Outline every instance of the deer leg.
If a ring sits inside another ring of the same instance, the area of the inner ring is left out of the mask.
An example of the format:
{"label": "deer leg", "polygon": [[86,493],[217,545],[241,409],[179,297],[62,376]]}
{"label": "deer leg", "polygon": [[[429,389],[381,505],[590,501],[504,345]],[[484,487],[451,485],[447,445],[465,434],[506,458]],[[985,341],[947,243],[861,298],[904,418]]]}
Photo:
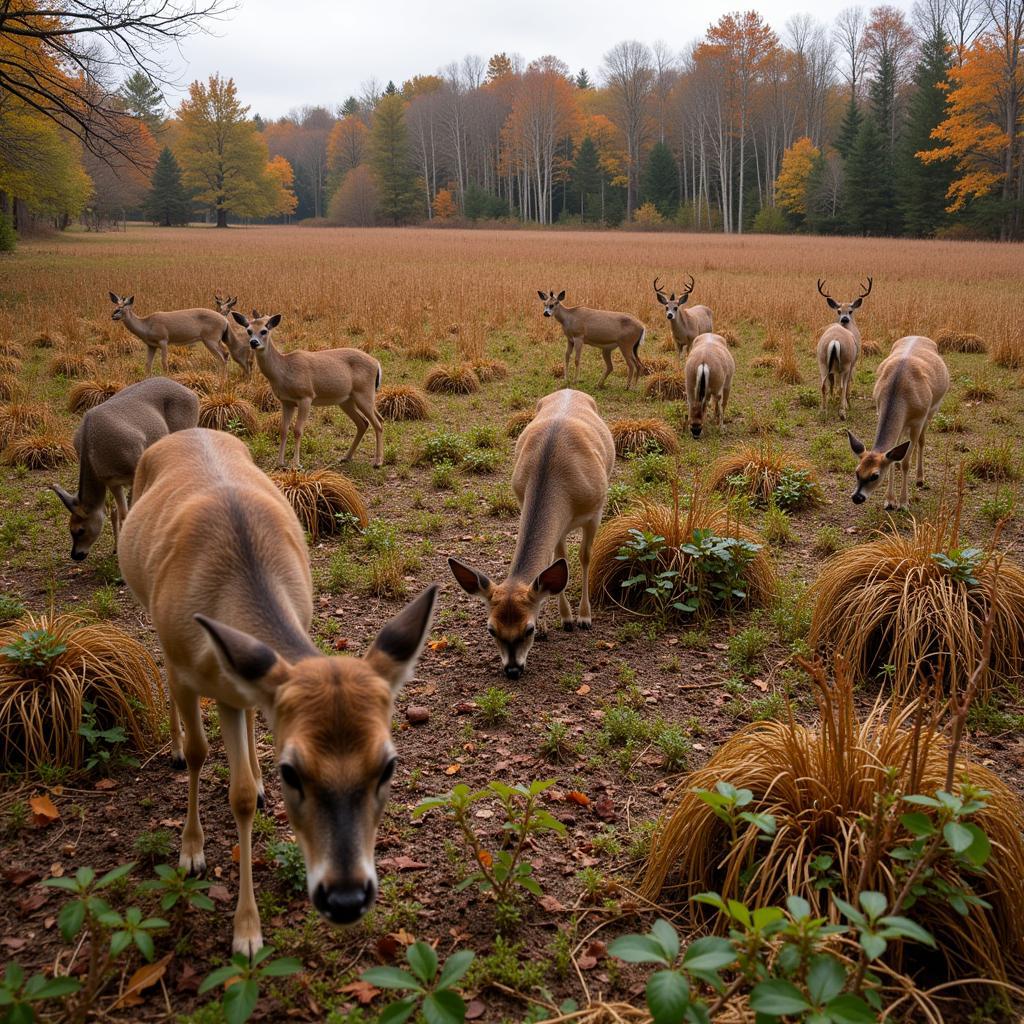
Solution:
{"label": "deer leg", "polygon": [[910,461],[913,453],[912,450],[914,446],[912,442],[911,447],[904,459],[900,462],[899,466],[901,473],[901,479],[900,500],[899,509],[904,510],[909,509],[908,488],[908,482],[910,467]]}
{"label": "deer leg", "polygon": [[285,468],[286,464],[285,458],[287,445],[287,440],[289,428],[292,418],[296,411],[296,405],[282,402],[280,443],[280,447],[277,465],[280,468]]}
{"label": "deer leg", "polygon": [[309,417],[312,405],[311,400],[307,398],[298,404],[296,419],[293,427],[294,443],[294,449],[292,463],[292,468],[298,470],[300,466],[300,451],[302,438],[306,423]]}
{"label": "deer leg", "polygon": [[218,340],[201,337],[201,340],[204,345],[215,357],[221,365],[221,374],[222,380],[226,379],[229,368],[229,356],[223,349]]}
{"label": "deer leg", "polygon": [[364,395],[354,398],[355,406],[360,416],[364,421],[362,428],[353,444],[351,455],[366,429],[367,424],[373,428],[375,439],[375,456],[373,464],[374,468],[379,468],[383,462],[383,422],[376,410],[374,398],[366,399]]}
{"label": "deer leg", "polygon": [[186,769],[186,762],[183,749],[181,721],[176,703],[169,693],[169,728],[171,751],[171,766],[173,770],[180,771]]}
{"label": "deer leg", "polygon": [[340,403],[340,407],[355,425],[356,432],[349,449],[341,461],[346,462],[351,459],[369,425],[369,421],[358,405],[354,398],[350,397],[346,402]]}
{"label": "deer leg", "polygon": [[927,488],[924,478],[924,445],[925,429],[923,426],[915,442],[916,452],[916,486],[919,488]]}
{"label": "deer leg", "polygon": [[[570,603],[565,588],[559,595],[559,612],[563,629],[567,632],[571,632],[574,627],[574,620]],[[566,539],[563,535],[555,545],[555,559],[563,558],[568,564],[568,557]]]}
{"label": "deer leg", "polygon": [[896,508],[895,499],[895,476],[898,470],[898,466],[891,466],[888,474],[886,491],[885,510],[891,510]]}
{"label": "deer leg", "polygon": [[261,768],[259,762],[255,736],[256,708],[250,708],[246,710],[247,738],[250,768],[256,783],[257,793],[257,808],[263,810],[266,804],[265,793]]}
{"label": "deer leg", "polygon": [[[205,870],[204,835],[200,820],[198,803],[199,777],[209,749],[203,726],[198,695],[193,690],[176,686],[173,667],[168,664],[168,683],[172,701],[177,707],[181,723],[184,727],[184,757],[189,771],[188,808],[185,826],[183,831],[179,866],[191,875],[201,875]],[[172,733],[172,758],[175,741]],[[175,721],[172,715],[172,730]]]}
{"label": "deer leg", "polygon": [[573,350],[573,342],[570,338],[567,343],[564,362],[563,383],[564,388],[570,386],[569,368],[570,362],[570,356]]}
{"label": "deer leg", "polygon": [[233,952],[251,958],[263,945],[258,911],[254,895],[252,873],[252,825],[257,805],[258,791],[256,779],[252,773],[246,723],[247,713],[218,702],[218,713],[230,770],[229,799],[238,830],[239,852],[239,892],[234,919]]}
{"label": "deer leg", "polygon": [[829,393],[829,376],[827,373],[821,378],[820,389],[821,396],[820,401],[820,414],[825,415],[827,411],[827,397]]}
{"label": "deer leg", "polygon": [[613,365],[611,351],[606,348],[602,348],[601,351],[605,366],[605,372],[598,385],[599,388],[603,387],[608,377],[613,371]]}
{"label": "deer leg", "polygon": [[577,339],[574,343],[574,365],[573,386],[577,385],[579,381],[580,371],[580,366],[583,348],[583,339]]}
{"label": "deer leg", "polygon": [[847,417],[849,406],[849,392],[852,374],[852,370],[843,374],[840,381],[840,419],[845,421]]}
{"label": "deer leg", "polygon": [[147,377],[151,373],[155,355],[157,350],[155,346],[147,345],[146,372]]}
{"label": "deer leg", "polygon": [[592,617],[589,590],[589,572],[592,546],[600,521],[601,515],[599,511],[593,519],[583,524],[580,548],[580,559],[582,582],[582,589],[577,620],[578,626],[582,629],[588,630],[592,628]]}
{"label": "deer leg", "polygon": [[115,485],[111,490],[114,501],[114,507],[111,519],[114,536],[114,551],[117,552],[118,541],[120,529],[128,513],[128,507],[124,487],[120,485]]}
{"label": "deer leg", "polygon": [[161,341],[160,344],[161,364],[164,374],[168,374],[168,343],[165,341]]}

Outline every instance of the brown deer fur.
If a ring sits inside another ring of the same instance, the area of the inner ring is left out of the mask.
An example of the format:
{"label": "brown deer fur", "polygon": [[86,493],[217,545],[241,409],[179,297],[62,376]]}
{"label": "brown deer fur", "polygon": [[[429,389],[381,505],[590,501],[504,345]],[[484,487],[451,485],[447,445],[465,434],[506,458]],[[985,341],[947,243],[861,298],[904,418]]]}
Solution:
{"label": "brown deer fur", "polygon": [[818,279],[818,290],[836,314],[837,322],[827,327],[820,337],[817,346],[817,359],[819,368],[821,395],[821,412],[825,414],[827,407],[827,398],[832,396],[838,386],[840,401],[839,419],[845,420],[848,414],[850,389],[861,348],[861,334],[854,318],[855,313],[872,289],[872,278],[868,277],[867,284],[858,297],[846,303],[838,303],[824,289],[824,281]]}
{"label": "brown deer fur", "polygon": [[215,309],[227,319],[229,331],[224,343],[230,356],[241,368],[245,379],[251,378],[254,359],[254,354],[246,331],[230,317],[230,313],[237,302],[237,296],[222,298],[218,295],[214,295]]}
{"label": "brown deer fur", "polygon": [[713,398],[718,428],[722,428],[735,368],[735,361],[724,338],[713,333],[699,335],[691,347],[684,366],[686,385],[689,427],[693,438],[699,437],[703,428],[708,402]]}
{"label": "brown deer fur", "polygon": [[702,305],[696,305],[687,309],[684,306],[694,287],[694,278],[690,276],[686,291],[681,293],[677,299],[675,292],[668,296],[659,288],[658,279],[654,279],[653,285],[657,300],[665,308],[665,312],[676,348],[678,361],[683,361],[696,337],[713,331],[713,314],[709,307]]}

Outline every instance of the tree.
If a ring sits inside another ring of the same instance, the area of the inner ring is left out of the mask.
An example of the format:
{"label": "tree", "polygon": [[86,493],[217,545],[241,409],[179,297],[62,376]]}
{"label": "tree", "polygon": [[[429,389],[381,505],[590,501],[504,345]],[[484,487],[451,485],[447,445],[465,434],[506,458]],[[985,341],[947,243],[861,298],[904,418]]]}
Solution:
{"label": "tree", "polygon": [[370,140],[373,166],[379,192],[379,206],[382,217],[394,224],[404,223],[412,219],[419,205],[404,112],[405,104],[398,92],[382,96],[375,109]]}
{"label": "tree", "polygon": [[365,164],[361,164],[348,172],[337,190],[332,197],[328,210],[328,218],[331,223],[343,226],[368,227],[376,223],[378,206],[378,189],[372,170]]}
{"label": "tree", "polygon": [[488,62],[486,74],[486,81],[489,83],[510,76],[514,73],[514,69],[512,60],[505,52],[501,52],[492,56]]}
{"label": "tree", "polygon": [[294,174],[292,166],[284,156],[278,155],[269,161],[266,168],[267,216],[278,216],[287,217],[295,211],[297,204],[297,198],[293,190]]}
{"label": "tree", "polygon": [[578,199],[578,211],[583,220],[600,218],[599,195],[603,182],[603,174],[600,166],[598,150],[590,135],[586,135],[578,147],[573,166],[571,180],[573,189]]}
{"label": "tree", "polygon": [[607,91],[613,104],[612,119],[623,134],[626,143],[627,163],[626,171],[627,203],[626,209],[627,219],[631,219],[636,202],[639,173],[640,154],[650,131],[648,106],[654,85],[654,69],[651,51],[645,44],[633,40],[619,43],[605,54],[603,68]]}
{"label": "tree", "polygon": [[182,167],[185,185],[196,191],[196,201],[207,205],[215,211],[217,228],[226,228],[228,213],[246,217],[261,217],[269,214],[272,204],[270,197],[275,195],[267,174],[268,153],[266,143],[246,116],[250,108],[240,105],[234,81],[213,74],[206,85],[197,81],[190,85],[188,98],[182,101],[178,113],[181,135],[178,157]]}
{"label": "tree", "polygon": [[366,125],[358,116],[349,114],[334,124],[327,142],[328,191],[331,195],[348,172],[363,162],[367,155],[369,131]]}
{"label": "tree", "polygon": [[145,123],[148,129],[155,134],[162,127],[164,119],[165,100],[161,90],[151,78],[142,71],[134,71],[123,83],[119,91],[127,112]]}
{"label": "tree", "polygon": [[592,88],[592,83],[586,68],[581,68],[575,79],[575,83],[578,89],[583,90],[587,90]]}
{"label": "tree", "polygon": [[439,189],[434,197],[432,205],[433,216],[440,220],[445,220],[449,219],[457,213],[457,207],[449,189]]}
{"label": "tree", "polygon": [[866,235],[876,235],[885,233],[889,223],[891,196],[881,169],[884,165],[887,148],[885,136],[879,129],[873,116],[868,115],[864,119],[846,165],[846,206],[848,227],[855,233]]}
{"label": "tree", "polygon": [[863,120],[857,100],[851,95],[846,107],[835,142],[836,149],[844,159],[848,158],[853,148]]}
{"label": "tree", "polygon": [[180,168],[178,163],[169,147],[164,147],[160,154],[153,174],[150,191],[145,202],[145,213],[148,218],[159,225],[169,227],[188,223],[191,207],[188,195],[182,183]]}
{"label": "tree", "polygon": [[358,99],[354,96],[349,96],[344,102],[340,109],[341,115],[345,117],[358,115],[362,113],[361,105]]}
{"label": "tree", "polygon": [[650,150],[641,183],[641,197],[645,203],[652,203],[661,215],[666,218],[673,217],[679,202],[678,167],[670,149],[664,142],[658,142]]}
{"label": "tree", "polygon": [[806,137],[802,137],[794,142],[784,153],[780,170],[775,185],[775,197],[778,206],[801,221],[805,219],[808,211],[808,191],[816,168],[821,159],[821,151]]}

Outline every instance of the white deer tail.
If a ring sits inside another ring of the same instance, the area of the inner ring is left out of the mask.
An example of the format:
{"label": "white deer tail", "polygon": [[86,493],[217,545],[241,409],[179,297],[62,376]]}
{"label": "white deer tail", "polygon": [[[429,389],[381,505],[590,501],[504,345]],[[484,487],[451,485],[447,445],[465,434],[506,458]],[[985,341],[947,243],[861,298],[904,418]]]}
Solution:
{"label": "white deer tail", "polygon": [[697,389],[698,399],[702,402],[704,401],[707,393],[709,376],[709,367],[707,363],[701,363],[697,372]]}
{"label": "white deer tail", "polygon": [[838,339],[831,340],[828,348],[827,365],[827,370],[830,374],[838,368],[840,361],[840,344]]}

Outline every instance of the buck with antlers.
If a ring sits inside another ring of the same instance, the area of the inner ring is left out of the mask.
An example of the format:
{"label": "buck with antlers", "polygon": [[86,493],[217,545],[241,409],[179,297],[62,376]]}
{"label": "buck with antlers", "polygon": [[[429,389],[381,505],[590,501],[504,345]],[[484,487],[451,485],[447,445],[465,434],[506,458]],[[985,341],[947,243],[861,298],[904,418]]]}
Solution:
{"label": "buck with antlers", "polygon": [[261,926],[253,889],[251,834],[263,786],[254,735],[255,708],[261,709],[270,728],[287,817],[305,860],[308,895],[316,909],[333,924],[352,923],[370,909],[376,896],[375,837],[397,761],[390,728],[395,695],[413,672],[430,627],[438,587],[431,586],[384,626],[363,657],[325,656],[309,638],[313,601],[310,566],[303,531],[286,497],[254,463],[244,443],[227,433],[197,428],[172,434],[146,449],[135,477],[136,499],[122,530],[119,560],[122,576],[150,616],[161,643],[172,698],[184,724],[184,749],[189,775],[188,808],[179,865],[192,874],[205,869],[204,838],[198,807],[199,778],[208,750],[200,709],[200,698],[215,699],[230,770],[229,799],[238,830],[240,888],[233,929],[233,950],[251,957],[262,945]]}
{"label": "buck with antlers", "polygon": [[146,372],[150,374],[156,351],[160,351],[163,373],[168,372],[168,345],[190,346],[200,341],[219,361],[222,371],[226,373],[228,357],[220,345],[227,346],[230,330],[226,318],[213,310],[199,308],[153,313],[145,317],[138,316],[133,309],[134,295],[123,297],[109,291],[109,297],[116,307],[111,320],[123,322],[126,328],[147,346]]}
{"label": "buck with antlers", "polygon": [[223,298],[215,294],[214,298],[216,310],[228,320],[229,333],[225,343],[230,356],[241,368],[246,379],[251,379],[254,357],[246,331],[233,321],[230,314],[237,302],[237,296]]}
{"label": "buck with antlers", "polygon": [[[505,675],[512,680],[521,677],[536,634],[538,617],[546,599],[558,595],[563,628],[590,628],[589,568],[592,545],[601,519],[615,456],[614,441],[591,396],[575,390],[561,390],[539,400],[535,417],[521,434],[516,446],[512,488],[522,508],[517,543],[509,573],[503,583],[494,584],[486,575],[452,557],[447,562],[459,586],[488,605],[488,631],[496,641]],[[569,533],[582,528],[580,554],[582,592],[576,621],[565,591],[569,576],[566,541]]]}
{"label": "buck with antlers", "polygon": [[[878,367],[873,395],[878,417],[875,441],[869,451],[853,433],[848,431],[850,446],[859,461],[856,471],[856,488],[851,497],[855,504],[862,504],[895,463],[899,463],[902,473],[899,508],[908,509],[908,480],[911,455],[916,448],[916,482],[918,487],[924,487],[923,457],[925,432],[949,386],[949,372],[933,340],[922,336],[907,336],[895,342],[890,354]],[[894,474],[889,474],[885,509],[895,508]]]}
{"label": "buck with antlers", "polygon": [[862,285],[858,298],[846,303],[840,303],[833,299],[824,288],[825,282],[818,278],[817,285],[818,291],[837,315],[837,322],[829,326],[822,334],[817,345],[817,358],[819,367],[821,394],[821,412],[825,414],[828,399],[833,395],[838,385],[840,400],[840,419],[845,421],[849,406],[849,393],[861,347],[861,337],[859,329],[854,320],[854,314],[871,291],[873,279],[868,276],[866,288]]}
{"label": "buck with antlers", "polygon": [[[578,381],[583,345],[590,345],[600,349],[606,369],[598,386],[602,387],[613,370],[612,351],[618,347],[627,365],[627,389],[646,372],[638,357],[638,351],[645,335],[645,328],[639,320],[625,313],[597,310],[583,306],[567,307],[561,304],[566,294],[563,289],[557,296],[552,292],[537,291],[544,304],[543,316],[553,317],[560,323],[567,340],[564,371],[565,387],[573,386]],[[571,382],[569,373],[570,355],[574,355],[575,370]]]}
{"label": "buck with antlers", "polygon": [[355,424],[355,436],[343,461],[350,460],[369,425],[375,432],[376,448],[373,466],[378,469],[383,463],[383,421],[375,409],[376,393],[380,386],[382,371],[379,361],[359,349],[344,348],[310,352],[301,351],[283,353],[272,343],[271,332],[282,320],[281,314],[250,318],[232,310],[234,321],[244,328],[259,367],[282,406],[282,415],[278,464],[284,467],[289,425],[295,416],[293,468],[298,468],[302,435],[313,406],[338,405]]}
{"label": "buck with antlers", "polygon": [[691,274],[686,289],[677,299],[675,292],[668,296],[661,290],[656,276],[653,283],[657,301],[665,307],[665,311],[677,352],[677,358],[681,361],[685,359],[695,338],[702,334],[713,332],[713,312],[705,305],[696,305],[687,310],[683,308],[694,288],[695,282]]}

